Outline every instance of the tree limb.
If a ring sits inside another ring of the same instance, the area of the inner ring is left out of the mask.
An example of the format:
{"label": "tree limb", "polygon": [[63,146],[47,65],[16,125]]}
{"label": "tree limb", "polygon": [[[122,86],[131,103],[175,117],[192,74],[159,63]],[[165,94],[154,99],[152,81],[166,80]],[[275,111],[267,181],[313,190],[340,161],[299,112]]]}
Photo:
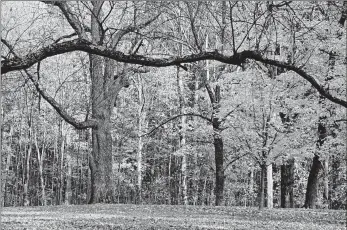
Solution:
{"label": "tree limb", "polygon": [[229,115],[230,116],[234,111],[235,113],[236,109],[242,104],[237,104],[239,105],[235,106],[235,108],[229,112],[222,118],[220,122],[222,123],[225,122],[225,121]]}
{"label": "tree limb", "polygon": [[1,61],[1,72],[4,74],[9,72],[28,68],[34,64],[47,58],[53,56],[74,51],[81,51],[110,58],[119,62],[149,66],[158,67],[176,66],[184,63],[188,63],[206,60],[215,60],[227,64],[240,65],[248,59],[251,59],[262,63],[284,68],[293,71],[312,84],[312,86],[317,89],[320,94],[329,100],[346,108],[347,108],[347,101],[343,100],[332,95],[322,86],[317,81],[314,77],[310,75],[300,68],[282,61],[272,60],[262,56],[259,52],[255,51],[246,50],[230,56],[224,55],[217,51],[209,52],[202,52],[195,54],[191,54],[180,57],[178,56],[166,58],[153,58],[135,54],[127,55],[122,52],[113,50],[104,46],[92,44],[91,42],[83,39],[76,39],[69,41],[49,45],[39,49],[35,52],[27,54],[20,59],[16,58]]}
{"label": "tree limb", "polygon": [[236,156],[230,161],[228,163],[224,168],[223,170],[226,171],[231,164],[232,164],[243,157],[250,154],[252,152],[247,152],[244,154]]}
{"label": "tree limb", "polygon": [[208,122],[212,123],[212,120],[211,119],[204,116],[200,114],[191,113],[187,113],[185,114],[181,114],[174,116],[163,122],[154,128],[149,132],[145,134],[141,135],[141,137],[145,136],[150,135],[159,128],[171,121],[177,118],[184,116],[194,116],[199,117],[203,119],[208,121]]}
{"label": "tree limb", "polygon": [[30,73],[26,70],[24,70],[26,73],[28,77],[34,85],[39,94],[53,107],[56,111],[65,121],[73,126],[77,129],[84,129],[97,127],[97,125],[96,121],[92,120],[88,120],[83,122],[78,121],[67,113],[54,99],[55,98],[50,97],[39,85],[39,84]]}
{"label": "tree limb", "polygon": [[62,12],[70,25],[81,39],[87,39],[87,37],[85,33],[84,26],[80,23],[78,19],[73,13],[65,1],[42,1],[43,3],[48,4],[50,4],[59,7],[59,8]]}

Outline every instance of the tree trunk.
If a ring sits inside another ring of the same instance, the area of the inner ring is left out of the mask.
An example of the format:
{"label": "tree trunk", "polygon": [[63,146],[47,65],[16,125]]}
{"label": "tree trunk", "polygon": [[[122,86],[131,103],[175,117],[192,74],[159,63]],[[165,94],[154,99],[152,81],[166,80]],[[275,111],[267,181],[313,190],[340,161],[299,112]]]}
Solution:
{"label": "tree trunk", "polygon": [[215,205],[218,206],[224,205],[224,178],[225,180],[224,171],[224,165],[223,167],[224,160],[223,145],[223,141],[221,135],[220,130],[215,130],[214,128],[214,134],[213,136],[214,140],[215,156],[216,176],[215,195],[216,199],[215,201]]}
{"label": "tree trunk", "polygon": [[323,197],[326,203],[330,202],[329,201],[329,158],[327,157],[324,161],[324,190]]}
{"label": "tree trunk", "polygon": [[142,165],[143,159],[142,161],[143,149],[143,138],[142,138],[144,126],[145,126],[146,112],[144,109],[145,103],[144,93],[142,79],[139,73],[138,76],[138,86],[137,84],[139,102],[138,115],[138,137],[139,135],[138,143],[137,164],[137,177],[138,197],[140,205],[142,202],[142,174],[143,168],[142,170]]}
{"label": "tree trunk", "polygon": [[[41,204],[44,206],[48,205],[47,204],[47,202],[45,192],[45,188],[43,170],[43,165],[45,149],[44,143],[42,146],[41,153],[38,143],[36,133],[35,134],[35,143],[36,147],[38,164],[39,168],[39,175],[41,191]],[[44,136],[45,138],[45,135]]]}
{"label": "tree trunk", "polygon": [[[89,55],[90,65],[90,72],[92,83],[91,95],[92,107],[92,118],[98,123],[97,127],[92,129],[92,153],[89,159],[89,165],[91,173],[91,187],[89,203],[109,202],[113,202],[113,184],[111,179],[113,174],[112,169],[113,160],[112,155],[111,115],[116,97],[123,86],[126,82],[124,77],[125,73],[124,66],[122,72],[114,76],[115,62],[114,60],[91,54]],[[91,16],[91,26],[92,42],[96,44],[101,42],[101,30],[97,21],[101,19],[101,10],[102,2],[93,2],[93,13]]]}
{"label": "tree trunk", "polygon": [[273,185],[272,164],[271,164],[266,167],[267,172],[267,208],[273,208]]}
{"label": "tree trunk", "polygon": [[65,179],[66,177],[66,183],[65,198],[65,202],[63,202],[67,205],[71,204],[72,198],[72,166],[72,162],[70,153],[68,153],[67,152],[66,157],[67,173]]}
{"label": "tree trunk", "polygon": [[[305,201],[304,207],[307,208],[315,208],[317,199],[317,194],[318,190],[319,180],[318,176],[321,168],[322,168],[322,164],[319,159],[319,157],[316,153],[313,158],[313,162],[311,168],[308,179],[307,186]],[[327,135],[327,131],[325,126],[323,122],[326,118],[324,117],[320,117],[319,119],[318,130],[318,134],[317,149],[320,149],[324,142]]]}
{"label": "tree trunk", "polygon": [[294,196],[293,191],[294,191],[293,187],[294,183],[294,158],[287,163],[288,164],[283,163],[281,166],[281,208],[294,208]]}
{"label": "tree trunk", "polygon": [[259,197],[259,209],[263,209],[264,208],[265,198],[265,182],[266,170],[266,166],[267,165],[263,164],[261,166],[261,174],[260,183],[259,194],[260,192]]}
{"label": "tree trunk", "polygon": [[25,162],[22,163],[26,163],[25,164],[23,168],[25,167],[24,173],[23,192],[23,196],[24,206],[29,206],[30,203],[28,189],[29,191],[30,172],[30,161],[32,150],[32,119],[30,118],[29,128],[29,132],[28,137],[29,135],[29,141],[28,148],[25,148],[26,153],[26,157]]}
{"label": "tree trunk", "polygon": [[[340,160],[339,156],[334,156],[332,157],[331,172],[331,197],[336,197],[336,193],[338,193],[337,189],[340,184],[341,186],[340,179],[340,174],[341,176],[340,170],[342,170],[342,168],[340,164]],[[339,200],[333,199],[330,205],[331,210],[332,209],[338,209],[343,201],[344,200]]]}
{"label": "tree trunk", "polygon": [[313,162],[311,168],[308,179],[307,186],[305,201],[304,207],[307,208],[315,208],[316,204],[317,196],[319,181],[318,177],[321,166],[321,162],[319,160],[319,156],[317,155],[316,154],[313,158]]}
{"label": "tree trunk", "polygon": [[212,119],[214,145],[215,155],[215,165],[216,169],[215,176],[215,205],[217,206],[224,205],[224,183],[225,179],[224,170],[224,156],[223,141],[221,133],[222,131],[220,128],[221,123],[220,114],[220,86],[216,85],[215,89],[213,91],[209,83],[206,83],[205,86],[209,95],[210,100],[212,105],[212,116],[211,121]]}
{"label": "tree trunk", "polygon": [[60,171],[59,186],[59,204],[63,204],[63,197],[64,179],[64,172],[63,174],[64,168],[64,161],[65,143],[65,137],[63,134],[63,121],[60,121],[60,133],[61,137],[60,156],[59,158],[60,160],[59,173]]}
{"label": "tree trunk", "polygon": [[251,203],[249,203],[251,207],[254,205],[253,196],[254,190],[253,192],[254,184],[254,171],[253,166],[251,166],[249,174],[249,186],[248,197],[252,200],[248,201]]}
{"label": "tree trunk", "polygon": [[[187,156],[186,151],[183,151],[181,168],[182,174],[182,191],[183,201],[184,205],[188,205],[187,184]],[[185,107],[184,90],[184,86],[182,77],[179,71],[179,67],[177,67],[177,78],[178,96],[179,100],[180,114],[184,114],[185,112]],[[181,120],[180,139],[180,149],[185,148],[186,142],[186,133],[185,135],[186,129],[186,116],[181,116]]]}

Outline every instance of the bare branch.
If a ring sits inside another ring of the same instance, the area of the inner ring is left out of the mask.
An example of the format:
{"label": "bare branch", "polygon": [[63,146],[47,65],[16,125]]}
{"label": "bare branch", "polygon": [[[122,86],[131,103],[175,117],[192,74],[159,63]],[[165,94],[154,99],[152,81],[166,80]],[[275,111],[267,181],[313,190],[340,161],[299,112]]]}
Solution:
{"label": "bare branch", "polygon": [[14,48],[13,46],[8,43],[5,39],[1,38],[1,42],[9,49],[10,53],[12,53],[15,57],[19,58],[19,56],[15,53]]}
{"label": "bare branch", "polygon": [[199,117],[203,119],[208,121],[208,122],[212,123],[212,120],[211,119],[204,116],[200,114],[191,113],[187,113],[185,114],[180,114],[170,118],[167,120],[163,122],[154,128],[149,132],[145,134],[144,134],[140,136],[145,136],[150,135],[159,128],[171,121],[177,118],[184,116],[194,116]]}
{"label": "bare branch", "polygon": [[247,155],[251,154],[251,152],[247,152],[244,154],[236,156],[231,160],[230,160],[224,168],[224,171],[226,171],[231,164],[232,164],[243,157]]}
{"label": "bare branch", "polygon": [[89,120],[82,122],[77,121],[76,119],[71,116],[51,97],[39,86],[39,84],[30,73],[26,70],[24,70],[28,77],[34,85],[39,94],[53,107],[56,111],[65,121],[73,126],[77,129],[85,129],[90,128],[97,127],[97,123],[93,120]]}
{"label": "bare branch", "polygon": [[224,120],[228,119],[226,118],[236,111],[236,109],[242,104],[237,104],[239,105],[235,106],[235,108],[229,112],[222,118],[220,122],[222,123],[226,121]]}
{"label": "bare branch", "polygon": [[112,44],[113,47],[117,46],[117,45],[122,38],[123,37],[127,34],[131,32],[133,32],[144,28],[148,26],[158,18],[161,14],[161,12],[154,17],[143,23],[136,26],[129,26],[125,28],[121,29],[118,30],[113,39]]}
{"label": "bare branch", "polygon": [[78,36],[82,39],[87,39],[87,37],[85,33],[84,27],[80,21],[78,19],[73,13],[65,1],[42,1],[43,3],[48,4],[50,4],[59,7],[59,8],[62,12],[72,28],[74,29]]}

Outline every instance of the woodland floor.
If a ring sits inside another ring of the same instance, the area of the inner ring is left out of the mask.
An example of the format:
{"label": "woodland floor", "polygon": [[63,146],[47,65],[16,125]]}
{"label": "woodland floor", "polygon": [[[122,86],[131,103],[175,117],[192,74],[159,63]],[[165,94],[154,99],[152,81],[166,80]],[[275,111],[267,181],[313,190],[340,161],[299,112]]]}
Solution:
{"label": "woodland floor", "polygon": [[150,229],[154,230],[179,229],[269,229],[291,229],[296,230],[303,229],[307,230],[314,229],[325,229],[330,230],[346,229],[346,211],[326,210],[284,209],[276,209],[260,211],[256,208],[231,207],[183,206],[149,205],[118,205],[98,204],[96,205],[82,205],[60,206],[34,207],[7,207],[2,209],[1,222],[1,229],[109,229]]}

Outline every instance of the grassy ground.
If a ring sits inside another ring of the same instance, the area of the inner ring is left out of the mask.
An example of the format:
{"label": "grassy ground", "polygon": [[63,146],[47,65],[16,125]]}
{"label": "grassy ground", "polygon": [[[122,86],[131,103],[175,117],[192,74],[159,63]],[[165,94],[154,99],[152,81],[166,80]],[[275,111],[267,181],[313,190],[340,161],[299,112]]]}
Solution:
{"label": "grassy ground", "polygon": [[98,204],[96,205],[83,205],[36,207],[17,207],[3,208],[2,212],[1,223],[2,229],[154,229],[162,230],[171,229],[252,229],[287,229],[296,230],[303,229],[307,230],[314,229],[329,229],[333,230],[346,229],[346,222],[345,211],[323,210],[285,209],[277,209],[260,211],[255,208],[231,207],[182,206],[148,205],[116,205]]}

